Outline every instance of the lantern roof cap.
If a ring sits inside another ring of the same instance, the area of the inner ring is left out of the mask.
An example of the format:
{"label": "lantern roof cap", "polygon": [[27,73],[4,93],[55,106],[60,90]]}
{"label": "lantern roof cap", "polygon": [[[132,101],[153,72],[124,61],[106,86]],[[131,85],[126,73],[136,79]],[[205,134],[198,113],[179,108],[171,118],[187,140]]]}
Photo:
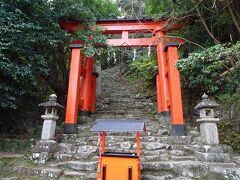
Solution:
{"label": "lantern roof cap", "polygon": [[193,108],[199,110],[205,108],[215,108],[219,106],[219,104],[215,103],[217,102],[211,101],[208,97],[208,95],[204,93],[202,96],[202,101]]}
{"label": "lantern roof cap", "polygon": [[57,98],[56,94],[51,94],[49,97],[49,101],[44,102],[39,104],[38,106],[45,107],[51,107],[64,108],[64,106],[63,106],[57,102]]}

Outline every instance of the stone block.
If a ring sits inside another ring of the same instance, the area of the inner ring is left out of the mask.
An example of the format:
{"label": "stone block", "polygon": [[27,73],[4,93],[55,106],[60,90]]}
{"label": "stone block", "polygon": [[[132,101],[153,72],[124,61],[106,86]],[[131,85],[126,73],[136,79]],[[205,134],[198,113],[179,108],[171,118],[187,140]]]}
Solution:
{"label": "stone block", "polygon": [[189,136],[170,136],[171,142],[174,144],[190,144],[192,140],[193,139]]}
{"label": "stone block", "polygon": [[218,162],[225,163],[230,161],[230,155],[225,153],[203,153],[198,151],[194,151],[196,152],[194,153],[196,157],[199,161],[208,162]]}
{"label": "stone block", "polygon": [[149,150],[163,149],[167,148],[166,149],[170,146],[167,144],[155,142],[150,142],[152,143],[148,143],[146,146],[146,149]]}
{"label": "stone block", "polygon": [[208,165],[204,163],[196,161],[184,161],[180,163],[179,163],[173,168],[174,172],[180,175],[181,176],[193,178],[200,179],[204,179],[204,178],[207,174],[209,169]]}
{"label": "stone block", "polygon": [[166,129],[159,129],[157,133],[159,135],[170,135],[170,131]]}
{"label": "stone block", "polygon": [[51,179],[58,179],[62,173],[62,170],[61,169],[51,168],[32,168],[34,169],[29,169],[29,174],[34,175],[42,176],[45,177],[49,177]]}
{"label": "stone block", "polygon": [[44,140],[52,140],[54,139],[56,126],[56,121],[54,120],[44,120],[42,131],[41,139]]}
{"label": "stone block", "polygon": [[233,162],[234,162],[239,165],[240,165],[240,156],[236,156],[234,157],[233,158]]}
{"label": "stone block", "polygon": [[209,122],[205,122],[200,124],[200,132],[202,140],[203,143],[209,145],[218,145],[219,143],[218,131],[217,126],[215,123]]}
{"label": "stone block", "polygon": [[77,134],[62,134],[62,142],[72,143],[76,142],[77,138]]}
{"label": "stone block", "polygon": [[142,164],[142,168],[144,171],[147,170],[155,171],[156,169],[157,171],[164,170],[169,171],[173,169],[174,165],[172,162],[143,162]]}
{"label": "stone block", "polygon": [[69,161],[65,162],[62,162],[55,165],[60,167],[62,166],[68,168],[70,168],[74,170],[81,171],[93,171],[97,169],[97,161],[91,162],[75,161]]}
{"label": "stone block", "polygon": [[75,171],[64,170],[63,173],[64,176],[69,177],[73,177],[71,178],[76,177],[84,177],[85,173],[83,173]]}
{"label": "stone block", "polygon": [[42,152],[38,153],[33,153],[31,157],[31,158],[34,162],[35,163],[40,164],[44,164],[52,158],[52,154],[51,154],[47,152]]}
{"label": "stone block", "polygon": [[224,145],[213,146],[207,145],[201,145],[203,146],[199,146],[197,149],[197,151],[204,153],[225,153],[232,154],[232,148],[230,146]]}
{"label": "stone block", "polygon": [[240,168],[234,168],[236,167],[228,168],[227,168],[219,166],[213,166],[215,167],[211,167],[209,172],[208,179],[225,180],[239,180],[240,178]]}
{"label": "stone block", "polygon": [[94,155],[97,151],[97,147],[96,146],[92,146],[87,145],[83,146],[79,146],[77,152],[76,156],[77,160],[79,158],[87,158]]}
{"label": "stone block", "polygon": [[183,156],[185,154],[184,151],[180,150],[171,150],[170,153],[172,155],[179,156]]}
{"label": "stone block", "polygon": [[73,156],[74,155],[68,154],[63,154],[57,153],[55,154],[54,155],[54,159],[58,160],[59,161],[63,161],[72,160]]}
{"label": "stone block", "polygon": [[76,151],[73,145],[74,144],[68,143],[60,143],[58,146],[58,152],[69,154],[76,153]]}
{"label": "stone block", "polygon": [[144,180],[162,180],[173,179],[173,175],[169,174],[167,175],[160,176],[150,175],[141,175],[141,179]]}
{"label": "stone block", "polygon": [[127,149],[127,150],[131,148],[131,143],[129,142],[120,142],[116,144],[120,144],[118,145],[123,149]]}
{"label": "stone block", "polygon": [[42,141],[38,141],[35,146],[34,145],[33,152],[36,153],[45,152],[52,153],[56,152],[57,148],[57,144],[56,141],[50,140],[45,140],[47,141],[40,140]]}

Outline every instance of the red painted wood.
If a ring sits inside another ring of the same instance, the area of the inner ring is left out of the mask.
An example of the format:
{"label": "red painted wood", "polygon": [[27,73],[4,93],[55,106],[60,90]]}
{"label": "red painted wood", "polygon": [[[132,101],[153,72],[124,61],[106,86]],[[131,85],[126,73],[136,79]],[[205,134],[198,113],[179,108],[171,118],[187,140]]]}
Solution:
{"label": "red painted wood", "polygon": [[72,54],[70,68],[69,83],[68,90],[67,103],[66,112],[65,123],[68,124],[76,124],[77,122],[78,103],[79,99],[79,92],[80,76],[82,68],[81,67],[81,50],[79,49],[72,49]]}
{"label": "red painted wood", "polygon": [[179,72],[176,66],[176,65],[178,58],[177,47],[168,47],[167,55],[168,65],[168,71],[169,87],[169,91],[171,99],[171,124],[174,125],[183,125],[184,123],[183,117],[182,102],[181,92],[180,77]]}

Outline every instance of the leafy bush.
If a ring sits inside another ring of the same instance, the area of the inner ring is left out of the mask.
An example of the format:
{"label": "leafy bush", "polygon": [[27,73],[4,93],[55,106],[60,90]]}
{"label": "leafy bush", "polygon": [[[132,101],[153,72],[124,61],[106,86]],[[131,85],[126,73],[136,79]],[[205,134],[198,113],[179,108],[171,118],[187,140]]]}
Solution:
{"label": "leafy bush", "polygon": [[155,58],[153,57],[147,57],[143,56],[133,61],[128,65],[129,69],[127,73],[128,76],[133,79],[137,79],[143,82],[145,82],[149,85],[150,84],[154,84],[155,80],[155,76],[157,71],[157,62]]}
{"label": "leafy bush", "polygon": [[240,42],[235,43],[234,45],[228,44],[219,44],[211,47],[203,51],[195,52],[190,54],[187,58],[183,58],[179,60],[177,65],[181,73],[183,81],[183,86],[192,89],[200,89],[203,91],[214,94],[219,92],[224,93],[234,93],[239,85],[239,81],[235,81],[240,78],[240,67],[239,63],[240,59]]}

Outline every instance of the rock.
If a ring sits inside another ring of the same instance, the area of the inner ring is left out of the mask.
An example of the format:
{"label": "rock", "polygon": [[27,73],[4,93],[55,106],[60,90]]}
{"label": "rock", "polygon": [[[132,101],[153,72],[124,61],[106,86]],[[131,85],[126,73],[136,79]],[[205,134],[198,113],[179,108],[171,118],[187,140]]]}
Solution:
{"label": "rock", "polygon": [[63,173],[64,176],[69,177],[82,177],[86,174],[84,173],[79,172],[75,171],[72,171],[64,170]]}
{"label": "rock", "polygon": [[193,178],[201,178],[203,179],[207,174],[209,169],[207,164],[196,161],[185,161],[178,164],[173,168],[174,172],[182,176]]}
{"label": "rock", "polygon": [[159,135],[169,135],[170,134],[169,130],[165,129],[159,129],[157,133]]}
{"label": "rock", "polygon": [[130,149],[131,147],[131,143],[129,142],[120,142],[116,144],[119,144],[122,149]]}
{"label": "rock", "polygon": [[169,147],[169,146],[170,145],[161,143],[155,142],[151,142],[146,145],[146,149],[149,150],[163,149]]}
{"label": "rock", "polygon": [[69,143],[60,143],[58,146],[59,151],[57,152],[61,152],[63,154],[64,153],[69,154],[76,153],[76,151],[73,146],[73,144]]}
{"label": "rock", "polygon": [[226,180],[239,180],[240,178],[240,168],[226,168],[219,166],[214,166],[216,167],[211,167],[210,170],[208,177],[209,179]]}
{"label": "rock", "polygon": [[152,171],[157,170],[165,170],[169,171],[173,169],[174,164],[171,162],[143,162],[142,164],[142,168],[144,171],[148,170]]}
{"label": "rock", "polygon": [[57,145],[56,141],[52,140],[41,140],[37,142],[33,149],[33,152],[36,153],[44,152],[53,153],[57,150]]}
{"label": "rock", "polygon": [[189,131],[189,136],[192,136],[193,138],[197,137],[201,136],[200,135],[199,131],[198,131],[192,130],[194,131]]}
{"label": "rock", "polygon": [[204,162],[220,162],[225,163],[230,161],[230,155],[225,153],[203,153],[198,151],[194,151],[196,152],[194,153],[197,159]]}
{"label": "rock", "polygon": [[90,179],[94,179],[95,180],[97,177],[97,173],[91,173],[87,176],[89,180]]}
{"label": "rock", "polygon": [[183,156],[176,156],[172,155],[171,158],[171,160],[176,161],[190,161],[188,160],[193,161],[197,160],[195,156],[185,156],[187,155]]}
{"label": "rock", "polygon": [[240,165],[240,156],[234,156],[233,158],[233,162],[234,162],[239,165]]}
{"label": "rock", "polygon": [[78,150],[77,151],[76,158],[80,158],[79,157],[83,158],[87,158],[97,152],[97,148],[96,146],[92,146],[86,145],[84,146],[79,146]]}
{"label": "rock", "polygon": [[61,167],[61,166],[73,169],[73,170],[82,171],[93,171],[97,169],[97,161],[91,162],[74,161],[73,161],[66,161],[68,162],[64,162],[58,163],[52,166],[57,166]]}
{"label": "rock", "polygon": [[39,153],[33,153],[31,157],[29,158],[32,160],[36,163],[39,164],[44,164],[48,161],[53,157],[53,154],[46,152],[43,152]]}
{"label": "rock", "polygon": [[72,143],[76,142],[77,134],[62,134],[62,142]]}
{"label": "rock", "polygon": [[184,155],[184,151],[178,150],[171,150],[170,153],[172,155],[179,156],[183,156]]}
{"label": "rock", "polygon": [[191,178],[185,177],[179,177],[172,179],[173,180],[193,180]]}
{"label": "rock", "polygon": [[69,154],[64,154],[56,153],[55,155],[54,153],[54,158],[61,161],[71,160],[73,157],[73,155]]}
{"label": "rock", "polygon": [[172,143],[175,144],[190,144],[192,140],[193,139],[189,136],[171,136],[170,138]]}
{"label": "rock", "polygon": [[174,176],[170,174],[168,175],[159,176],[149,175],[141,175],[141,179],[144,180],[163,180],[172,179],[173,177]]}
{"label": "rock", "polygon": [[62,172],[62,170],[61,169],[51,168],[32,168],[34,169],[29,169],[29,172],[27,172],[31,175],[36,175],[40,176],[49,177],[54,179],[58,179]]}

